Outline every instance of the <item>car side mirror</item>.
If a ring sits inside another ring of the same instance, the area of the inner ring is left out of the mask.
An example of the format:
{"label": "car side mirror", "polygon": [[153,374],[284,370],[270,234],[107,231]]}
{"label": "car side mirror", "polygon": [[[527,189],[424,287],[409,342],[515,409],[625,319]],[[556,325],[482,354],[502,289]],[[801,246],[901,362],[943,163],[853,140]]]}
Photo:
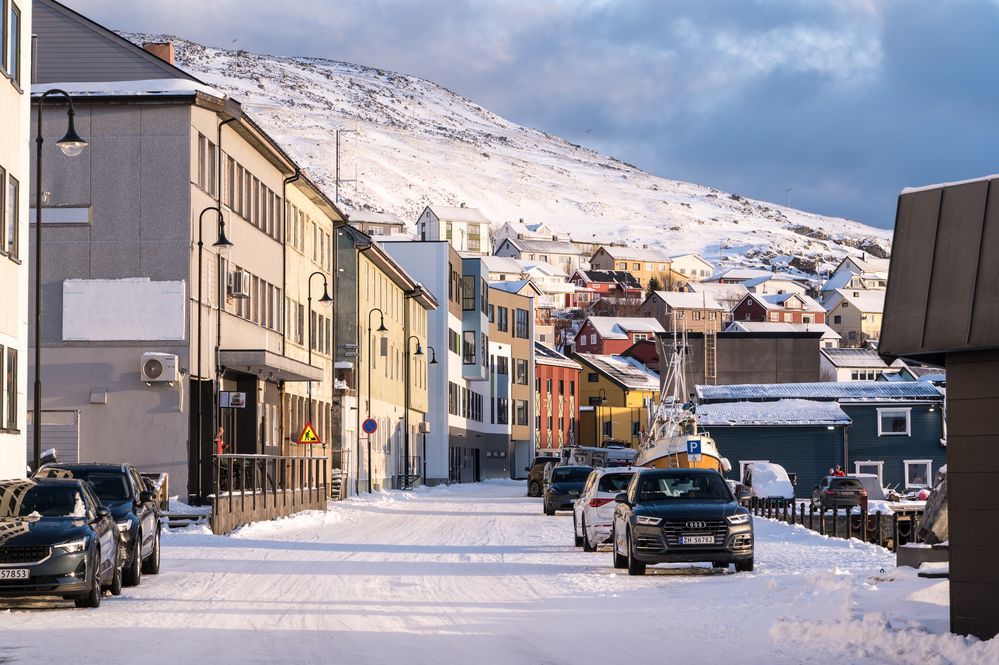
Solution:
{"label": "car side mirror", "polygon": [[621,504],[628,504],[627,493],[623,492],[616,495],[614,501]]}
{"label": "car side mirror", "polygon": [[152,492],[147,490],[140,492],[139,499],[141,503],[154,502],[156,499],[156,495]]}
{"label": "car side mirror", "polygon": [[745,488],[743,488],[738,491],[737,496],[738,501],[742,502],[743,501],[751,499],[752,495],[752,490]]}
{"label": "car side mirror", "polygon": [[98,519],[105,518],[111,515],[111,510],[104,506],[99,506],[96,510],[96,516]]}

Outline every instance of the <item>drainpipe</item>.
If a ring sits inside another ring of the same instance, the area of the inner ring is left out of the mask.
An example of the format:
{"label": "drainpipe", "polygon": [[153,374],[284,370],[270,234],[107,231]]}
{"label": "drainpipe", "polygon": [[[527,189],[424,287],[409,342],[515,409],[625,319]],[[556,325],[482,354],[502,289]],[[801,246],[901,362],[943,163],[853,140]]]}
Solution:
{"label": "drainpipe", "polygon": [[[281,229],[282,259],[282,287],[286,300],[288,299],[287,278],[287,211],[289,206],[287,195],[288,185],[300,179],[302,173],[296,164],[293,175],[284,178],[282,185],[282,225]],[[286,351],[286,322],[282,322],[281,332],[282,344],[282,356]],[[281,405],[283,413],[283,400]],[[287,318],[287,312],[285,312],[285,318]]]}
{"label": "drainpipe", "polygon": [[849,473],[849,444],[848,425],[844,425],[843,428],[843,469]]}

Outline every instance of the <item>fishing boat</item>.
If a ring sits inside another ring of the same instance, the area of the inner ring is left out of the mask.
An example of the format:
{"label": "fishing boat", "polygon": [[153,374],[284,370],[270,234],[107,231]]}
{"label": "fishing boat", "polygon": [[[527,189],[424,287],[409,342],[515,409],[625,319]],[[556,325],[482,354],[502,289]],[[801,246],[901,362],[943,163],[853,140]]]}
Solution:
{"label": "fishing boat", "polygon": [[[700,468],[713,469],[725,474],[732,469],[729,461],[720,455],[714,440],[707,431],[701,429],[690,403],[685,401],[688,394],[685,369],[686,365],[687,341],[685,332],[677,332],[674,327],[672,348],[662,350],[668,352],[669,362],[659,404],[650,411],[649,424],[640,446],[636,462],[638,466],[657,468]],[[700,450],[699,455],[689,452]]]}

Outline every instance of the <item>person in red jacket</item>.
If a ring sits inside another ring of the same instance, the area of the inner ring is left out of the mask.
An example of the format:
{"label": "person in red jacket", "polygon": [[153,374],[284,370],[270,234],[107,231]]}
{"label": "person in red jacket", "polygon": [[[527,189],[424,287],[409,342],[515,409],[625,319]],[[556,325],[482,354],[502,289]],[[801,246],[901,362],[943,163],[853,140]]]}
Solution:
{"label": "person in red jacket", "polygon": [[224,439],[224,428],[220,426],[217,431],[216,440],[217,455],[221,455],[224,454],[226,445]]}
{"label": "person in red jacket", "polygon": [[839,477],[844,477],[847,475],[840,465],[837,465],[833,474],[834,476]]}

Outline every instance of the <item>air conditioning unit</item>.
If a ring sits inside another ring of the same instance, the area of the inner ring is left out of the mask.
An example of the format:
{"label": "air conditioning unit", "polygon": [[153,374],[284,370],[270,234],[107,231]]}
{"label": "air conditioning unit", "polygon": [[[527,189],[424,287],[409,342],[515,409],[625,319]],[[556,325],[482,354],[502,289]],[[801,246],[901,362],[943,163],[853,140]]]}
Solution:
{"label": "air conditioning unit", "polygon": [[234,298],[241,298],[245,299],[250,297],[250,289],[251,277],[248,272],[241,270],[235,270],[228,273],[227,284],[227,288],[228,296]]}
{"label": "air conditioning unit", "polygon": [[147,352],[142,355],[140,369],[141,380],[148,383],[157,382],[174,382],[179,379],[178,356],[174,354]]}
{"label": "air conditioning unit", "polygon": [[430,429],[430,423],[425,421],[419,423],[419,433],[425,434],[429,434],[431,430]]}

